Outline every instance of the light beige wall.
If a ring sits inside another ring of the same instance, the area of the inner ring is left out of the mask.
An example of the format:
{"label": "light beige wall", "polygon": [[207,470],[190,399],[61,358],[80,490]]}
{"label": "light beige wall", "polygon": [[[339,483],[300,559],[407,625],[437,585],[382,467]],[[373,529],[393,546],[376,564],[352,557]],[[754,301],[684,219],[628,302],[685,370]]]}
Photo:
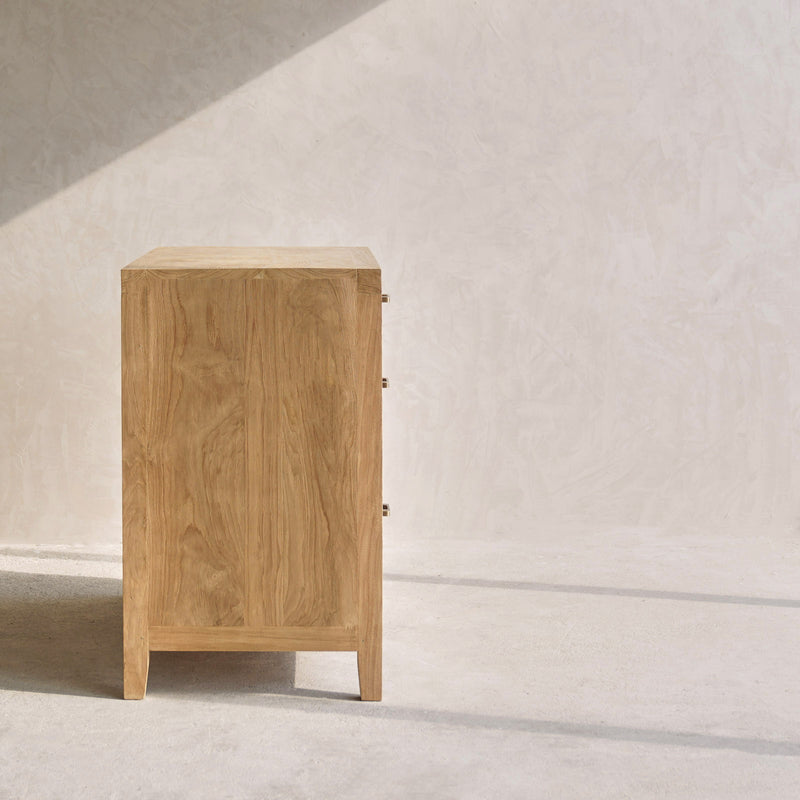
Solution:
{"label": "light beige wall", "polygon": [[366,244],[381,261],[392,303],[385,308],[385,482],[393,535],[524,536],[562,524],[765,528],[792,526],[799,510],[800,272],[800,12],[787,2],[492,2],[389,0],[385,2],[270,2],[64,3],[19,0],[0,4],[0,280],[0,539],[9,542],[112,542],[120,537],[118,268],[154,246],[173,244]]}

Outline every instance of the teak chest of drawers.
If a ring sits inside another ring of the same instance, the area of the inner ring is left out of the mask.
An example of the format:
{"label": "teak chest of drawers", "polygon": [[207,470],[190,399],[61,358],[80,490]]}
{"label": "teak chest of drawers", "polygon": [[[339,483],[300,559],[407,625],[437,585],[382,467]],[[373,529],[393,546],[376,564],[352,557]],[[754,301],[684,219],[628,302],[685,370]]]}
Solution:
{"label": "teak chest of drawers", "polygon": [[151,650],[269,651],[356,650],[362,700],[381,699],[382,506],[381,379],[381,272],[368,248],[159,248],[132,263],[121,271],[122,367],[124,697],[139,699],[145,694]]}

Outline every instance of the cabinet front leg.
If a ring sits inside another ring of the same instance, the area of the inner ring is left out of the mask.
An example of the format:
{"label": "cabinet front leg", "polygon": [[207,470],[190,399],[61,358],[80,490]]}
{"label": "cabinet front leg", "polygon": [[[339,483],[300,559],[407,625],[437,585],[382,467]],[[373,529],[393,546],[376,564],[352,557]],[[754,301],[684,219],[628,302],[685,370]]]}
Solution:
{"label": "cabinet front leg", "polygon": [[124,699],[143,699],[146,691],[149,667],[150,653],[146,641],[140,644],[126,642],[124,647],[123,692]]}
{"label": "cabinet front leg", "polygon": [[382,647],[381,636],[363,641],[358,651],[358,669],[361,701],[380,701],[382,693]]}

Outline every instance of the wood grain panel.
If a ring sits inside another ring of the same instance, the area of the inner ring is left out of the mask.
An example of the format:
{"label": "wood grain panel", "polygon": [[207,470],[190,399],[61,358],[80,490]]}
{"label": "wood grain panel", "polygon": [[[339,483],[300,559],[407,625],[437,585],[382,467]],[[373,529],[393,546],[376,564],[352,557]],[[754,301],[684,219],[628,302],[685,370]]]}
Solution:
{"label": "wood grain panel", "polygon": [[282,566],[290,571],[283,611],[282,625],[355,625],[357,621],[356,438],[357,401],[355,379],[356,315],[356,281],[304,280],[278,285],[280,300],[277,309],[279,340],[281,346],[280,421],[282,435],[279,510],[280,525],[285,532],[286,557]]}
{"label": "wood grain panel", "polygon": [[382,458],[381,317],[382,313],[380,275],[373,274],[361,284],[357,302],[358,323],[357,328],[358,414],[358,500],[359,628],[358,665],[361,696],[363,700],[380,700],[382,692]]}
{"label": "wood grain panel", "polygon": [[148,468],[148,517],[151,524],[150,621],[162,625],[244,625],[245,585],[243,565],[245,540],[244,369],[244,287],[242,282],[216,281],[194,282],[151,278],[149,340],[150,388],[149,411],[150,462]]}
{"label": "wood grain panel", "polygon": [[149,666],[148,618],[148,548],[146,468],[148,363],[146,348],[148,317],[146,283],[140,280],[130,280],[123,274],[121,282],[121,306],[122,470],[123,602],[124,698],[138,699],[144,696]]}
{"label": "wood grain panel", "polygon": [[322,628],[318,627],[161,627],[150,627],[149,633],[151,649],[157,651],[298,651],[311,650],[352,651],[357,649],[357,635],[354,629],[339,627]]}
{"label": "wood grain panel", "polygon": [[263,372],[267,386],[252,378],[248,384],[249,409],[259,409],[248,414],[248,453],[255,454],[260,449],[274,449],[274,454],[249,456],[248,498],[270,498],[261,510],[251,510],[251,521],[256,515],[258,528],[249,531],[249,584],[251,588],[248,618],[250,623],[295,626],[355,625],[357,621],[356,472],[356,393],[354,365],[356,328],[356,279],[345,280],[298,280],[274,283],[255,292],[263,306],[248,313],[268,315],[273,324],[248,324],[253,343],[248,346],[248,365]]}
{"label": "wood grain panel", "polygon": [[270,281],[252,280],[246,282],[246,493],[248,528],[247,535],[245,624],[249,626],[277,626],[282,624],[284,603],[288,586],[289,572],[282,564],[286,549],[286,533],[279,525],[279,479],[281,467],[280,382],[280,353],[277,335],[277,310],[279,299],[275,285]]}
{"label": "wood grain panel", "polygon": [[381,294],[381,273],[380,269],[359,269],[357,275],[358,293]]}

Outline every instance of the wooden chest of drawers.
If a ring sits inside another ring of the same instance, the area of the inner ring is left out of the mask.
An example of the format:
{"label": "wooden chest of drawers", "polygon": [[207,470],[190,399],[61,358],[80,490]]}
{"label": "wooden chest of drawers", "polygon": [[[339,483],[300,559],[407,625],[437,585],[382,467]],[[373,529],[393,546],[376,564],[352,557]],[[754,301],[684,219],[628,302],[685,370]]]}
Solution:
{"label": "wooden chest of drawers", "polygon": [[356,650],[361,694],[363,700],[381,699],[382,500],[381,495],[381,272],[367,248],[160,248],[122,269],[122,378],[124,697],[144,697],[151,650]]}

